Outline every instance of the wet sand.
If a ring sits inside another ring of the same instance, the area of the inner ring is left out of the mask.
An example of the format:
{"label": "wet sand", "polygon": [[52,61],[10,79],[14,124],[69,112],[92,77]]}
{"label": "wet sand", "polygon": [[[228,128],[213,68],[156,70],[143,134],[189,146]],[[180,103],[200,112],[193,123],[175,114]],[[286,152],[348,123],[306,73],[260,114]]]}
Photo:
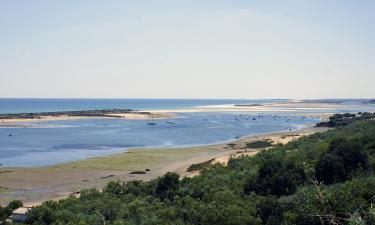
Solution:
{"label": "wet sand", "polygon": [[69,120],[92,119],[109,119],[118,118],[128,120],[145,120],[173,118],[176,116],[172,113],[162,112],[156,112],[136,111],[138,112],[122,113],[113,113],[105,114],[105,116],[96,117],[94,116],[69,116],[65,115],[53,116],[44,116],[37,118],[4,119],[0,119],[0,127],[27,127],[32,126],[31,122],[44,122],[48,121]]}
{"label": "wet sand", "polygon": [[[194,176],[200,172],[189,173],[185,171],[191,165],[214,159],[213,163],[226,163],[230,157],[237,157],[241,155],[253,155],[263,149],[244,149],[246,143],[259,140],[264,140],[273,141],[274,144],[281,143],[286,143],[294,139],[317,132],[324,132],[326,128],[309,127],[296,131],[289,131],[244,137],[229,143],[196,147],[178,148],[140,149],[130,149],[128,152],[104,157],[95,158],[47,167],[35,168],[0,168],[0,204],[5,204],[14,199],[20,199],[28,206],[39,204],[43,201],[54,199],[61,199],[83,188],[103,188],[108,181],[113,180],[120,180],[125,182],[132,180],[150,180],[162,175],[169,171],[176,172],[183,176]],[[130,172],[142,170],[145,171],[147,169],[151,170],[143,174],[130,174]]]}
{"label": "wet sand", "polygon": [[[294,113],[303,112],[307,110],[313,110],[330,111],[334,109],[338,109],[348,107],[348,105],[344,105],[328,103],[309,103],[297,101],[290,101],[283,103],[276,103],[245,105],[247,104],[241,105],[218,105],[200,106],[188,108],[169,110],[150,110],[150,112],[167,113],[200,112],[246,112],[250,113],[273,112],[289,112]],[[321,115],[325,115],[325,113],[311,113],[317,116]]]}

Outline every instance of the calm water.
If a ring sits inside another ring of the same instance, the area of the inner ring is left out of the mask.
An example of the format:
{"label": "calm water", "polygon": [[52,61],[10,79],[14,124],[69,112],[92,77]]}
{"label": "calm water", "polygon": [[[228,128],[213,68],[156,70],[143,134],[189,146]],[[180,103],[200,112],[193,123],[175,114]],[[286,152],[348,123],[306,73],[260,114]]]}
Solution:
{"label": "calm water", "polygon": [[220,99],[3,99],[0,98],[0,113],[9,113],[32,112],[45,112],[66,111],[79,110],[102,109],[133,109],[137,110],[158,109],[170,109],[200,106],[211,105],[234,104],[245,104],[284,101],[286,100],[242,100],[234,99],[236,100]]}
{"label": "calm water", "polygon": [[[0,163],[3,167],[22,166],[43,166],[123,152],[132,147],[174,147],[204,145],[229,141],[247,135],[279,131],[299,128],[307,124],[316,123],[315,119],[307,118],[303,119],[301,113],[322,112],[322,110],[301,110],[298,114],[290,115],[278,112],[279,118],[270,113],[260,117],[256,114],[248,114],[231,112],[193,113],[178,114],[178,118],[171,119],[157,120],[155,126],[149,126],[145,120],[129,121],[118,119],[88,119],[40,122],[31,122],[32,127],[18,128],[4,127],[0,128]],[[285,100],[191,100],[161,99],[0,99],[0,113],[34,112],[58,111],[115,108],[120,109],[165,109],[182,108],[207,105],[265,103]],[[354,106],[350,105],[344,106],[339,109],[333,109],[332,112],[375,111],[375,106],[361,104]]]}
{"label": "calm water", "polygon": [[296,129],[307,123],[312,123],[317,121],[312,119],[303,119],[299,116],[286,116],[276,119],[271,115],[265,115],[260,118],[256,115],[240,115],[237,113],[181,113],[179,118],[164,120],[156,120],[157,125],[153,126],[147,125],[147,121],[127,121],[120,119],[93,119],[54,121],[34,123],[35,128],[0,128],[0,163],[4,166],[44,166],[59,163],[122,152],[127,148],[134,147],[169,147],[202,145],[228,141],[246,135],[292,129]]}

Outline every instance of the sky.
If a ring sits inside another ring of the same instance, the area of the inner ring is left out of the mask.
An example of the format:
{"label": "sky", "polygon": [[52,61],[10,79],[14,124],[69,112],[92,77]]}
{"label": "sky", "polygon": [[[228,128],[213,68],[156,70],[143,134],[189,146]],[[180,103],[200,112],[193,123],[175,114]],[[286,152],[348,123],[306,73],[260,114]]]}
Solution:
{"label": "sky", "polygon": [[226,0],[157,0],[99,0],[0,0],[0,97],[73,98],[238,98],[242,99],[273,98],[314,99],[321,98],[375,98],[375,1],[369,0],[257,0]]}

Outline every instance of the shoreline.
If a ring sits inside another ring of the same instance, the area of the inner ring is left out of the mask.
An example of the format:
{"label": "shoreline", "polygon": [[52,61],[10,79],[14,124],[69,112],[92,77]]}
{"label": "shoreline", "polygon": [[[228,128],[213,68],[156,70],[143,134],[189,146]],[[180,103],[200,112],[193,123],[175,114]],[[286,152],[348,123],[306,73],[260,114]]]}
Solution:
{"label": "shoreline", "polygon": [[[24,201],[26,205],[35,205],[47,200],[64,198],[84,188],[103,188],[108,181],[113,180],[120,180],[126,182],[132,180],[149,180],[163,175],[169,171],[178,173],[182,176],[193,176],[197,174],[196,172],[191,173],[187,172],[187,168],[191,165],[214,159],[214,162],[225,162],[231,157],[238,155],[253,155],[263,149],[247,149],[243,152],[245,146],[247,142],[266,139],[271,140],[275,143],[285,143],[305,135],[307,135],[317,132],[323,132],[328,129],[314,127],[310,126],[296,130],[275,132],[245,136],[235,140],[227,141],[224,143],[190,147],[176,148],[139,148],[129,149],[123,153],[60,164],[52,166],[32,168],[18,167],[0,168],[0,204],[4,204],[13,199],[20,199]],[[151,170],[145,174],[129,174],[132,172],[147,169]]]}
{"label": "shoreline", "polygon": [[265,113],[284,113],[303,114],[307,116],[326,119],[340,109],[353,108],[367,105],[343,104],[335,102],[315,101],[289,100],[285,102],[280,102],[256,104],[236,104],[214,105],[206,105],[169,109],[155,109],[143,110],[121,109],[82,110],[78,111],[38,112],[40,113],[0,113],[0,126],[10,123],[41,121],[63,120],[74,119],[99,118],[118,118],[134,120],[163,119],[176,117],[175,113],[188,113],[211,112],[220,112]]}
{"label": "shoreline", "polygon": [[18,118],[0,119],[0,127],[27,127],[31,124],[25,124],[25,122],[46,122],[50,121],[71,120],[94,119],[113,119],[136,120],[155,120],[172,118],[176,118],[175,114],[165,112],[163,113],[159,112],[139,111],[131,111],[133,112],[119,113],[107,113],[100,116],[90,116],[54,115],[39,116],[32,118]]}
{"label": "shoreline", "polygon": [[[210,143],[198,144],[182,145],[168,146],[154,145],[138,147],[118,148],[118,152],[102,155],[89,157],[87,158],[51,164],[36,166],[2,166],[0,163],[0,174],[2,169],[10,169],[15,168],[13,169],[41,168],[45,168],[57,166],[63,164],[68,164],[88,160],[93,159],[113,156],[126,153],[130,151],[138,150],[142,150],[165,149],[165,150],[172,149],[181,149],[202,148],[212,146],[224,145],[235,142],[240,141],[247,138],[267,136],[277,134],[299,132],[300,130],[311,129],[315,127],[316,123],[308,123],[299,125],[292,129],[277,130],[277,131],[262,132],[254,134],[250,134],[236,137],[225,140]],[[1,130],[1,124],[0,127]],[[1,189],[1,184],[0,187]]]}
{"label": "shoreline", "polygon": [[178,113],[191,113],[214,112],[228,112],[257,113],[284,113],[303,114],[315,118],[326,119],[334,113],[332,110],[347,107],[347,105],[343,105],[330,103],[317,103],[293,101],[282,103],[252,104],[249,105],[245,104],[210,105],[189,107],[173,109],[162,109],[138,110],[124,109],[126,110],[116,109],[90,110],[74,111],[49,112],[33,113],[18,113],[0,114],[0,127],[6,127],[11,126],[20,127],[24,127],[22,122],[39,122],[61,120],[81,119],[100,118],[117,118],[129,120],[142,120],[161,119],[176,118]]}

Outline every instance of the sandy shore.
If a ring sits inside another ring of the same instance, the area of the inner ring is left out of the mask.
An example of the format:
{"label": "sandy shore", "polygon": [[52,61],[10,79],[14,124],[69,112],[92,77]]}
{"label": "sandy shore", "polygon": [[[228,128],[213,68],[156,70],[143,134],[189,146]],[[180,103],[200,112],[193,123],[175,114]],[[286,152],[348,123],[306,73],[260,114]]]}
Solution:
{"label": "sandy shore", "polygon": [[48,121],[67,120],[94,119],[92,118],[108,119],[119,118],[129,120],[143,120],[160,119],[173,118],[176,116],[169,112],[156,112],[136,111],[138,112],[111,114],[104,114],[108,116],[108,117],[103,116],[99,117],[83,116],[69,116],[65,115],[53,116],[43,116],[39,118],[17,119],[0,119],[0,126],[6,127],[10,126],[23,127],[28,126],[30,122],[44,122]]}
{"label": "sandy shore", "polygon": [[138,111],[141,113],[134,113],[108,114],[107,115],[115,117],[117,117],[130,120],[141,120],[158,119],[162,119],[171,118],[175,117],[175,115],[169,112],[155,112],[147,113],[149,112],[142,113],[142,111]]}
{"label": "sandy shore", "polygon": [[[221,144],[196,147],[180,148],[144,149],[132,149],[125,153],[104,157],[95,158],[48,167],[36,168],[0,168],[0,204],[4,204],[13,199],[19,199],[25,202],[26,205],[36,205],[46,200],[63,198],[83,188],[102,188],[109,180],[120,180],[125,182],[132,180],[149,180],[162,175],[169,171],[173,171],[185,176],[195,176],[198,172],[190,173],[186,172],[187,168],[192,164],[200,163],[208,160],[215,159],[213,163],[226,163],[230,156],[235,157],[242,155],[253,155],[262,149],[244,149],[246,143],[258,140],[266,140],[271,141],[275,144],[280,143],[286,143],[299,137],[317,132],[321,132],[327,130],[324,128],[309,127],[296,131],[289,131],[244,137],[233,142]],[[151,170],[144,174],[130,174],[130,172],[141,170],[144,171],[147,169]]]}
{"label": "sandy shore", "polygon": [[256,104],[242,105],[218,105],[202,106],[187,108],[176,109],[160,110],[150,110],[150,112],[155,113],[165,113],[169,114],[186,113],[213,112],[232,112],[252,114],[273,113],[271,114],[291,113],[289,114],[299,115],[322,120],[328,120],[329,117],[333,115],[332,111],[343,109],[348,106],[338,104],[326,103],[308,103],[297,101],[287,101],[289,102],[281,103]]}
{"label": "sandy shore", "polygon": [[228,112],[265,113],[269,112],[278,113],[294,113],[305,112],[304,115],[316,118],[326,119],[333,114],[331,113],[306,113],[305,110],[315,110],[330,111],[334,109],[339,109],[347,106],[339,105],[341,104],[323,103],[308,103],[297,101],[289,101],[284,103],[271,103],[259,105],[260,104],[240,105],[218,105],[202,106],[186,108],[176,109],[158,110],[138,111],[126,113],[114,113],[104,114],[110,117],[106,117],[70,116],[65,115],[53,116],[45,116],[37,118],[27,119],[0,119],[0,126],[22,126],[24,122],[38,122],[58,120],[86,119],[91,118],[120,118],[130,120],[138,120],[161,119],[172,118],[176,117],[176,113],[212,112]]}
{"label": "sandy shore", "polygon": [[[277,133],[244,137],[229,143],[196,147],[180,148],[140,149],[130,149],[125,153],[62,164],[49,167],[35,168],[0,168],[0,204],[4,204],[13,199],[20,199],[28,205],[34,205],[46,200],[63,198],[83,188],[103,188],[109,180],[120,180],[124,182],[137,179],[144,180],[149,180],[162,175],[169,171],[177,172],[183,176],[196,176],[199,172],[188,173],[187,169],[190,165],[204,162],[210,160],[214,163],[226,164],[229,158],[244,155],[253,155],[262,149],[245,149],[246,143],[259,140],[268,140],[275,144],[280,143],[284,144],[292,140],[311,133],[325,131],[325,128],[308,127],[297,131],[287,131]],[[260,105],[230,105],[206,106],[172,110],[152,110],[148,112],[122,113],[108,115],[114,117],[132,120],[161,119],[175,117],[175,113],[204,112],[241,112],[250,113],[273,112],[290,112],[297,114],[307,109],[329,111],[333,109],[340,109],[340,105],[324,103],[307,103],[296,101],[291,101],[284,103],[275,103]],[[94,117],[64,116],[35,119],[28,119],[0,121],[0,126],[25,126],[26,122],[75,119],[85,119]],[[302,115],[323,119],[328,118],[332,113],[311,113]],[[129,174],[134,171],[144,171],[150,169],[146,174]]]}
{"label": "sandy shore", "polygon": [[186,108],[169,110],[150,110],[150,112],[166,113],[193,112],[219,112],[217,111],[226,112],[246,112],[250,113],[255,112],[253,113],[266,112],[291,112],[296,113],[301,112],[307,110],[316,110],[329,111],[333,109],[339,109],[347,106],[342,105],[338,104],[326,103],[308,103],[296,101],[290,101],[283,103],[275,103],[242,105],[219,105],[199,106],[190,108]]}

